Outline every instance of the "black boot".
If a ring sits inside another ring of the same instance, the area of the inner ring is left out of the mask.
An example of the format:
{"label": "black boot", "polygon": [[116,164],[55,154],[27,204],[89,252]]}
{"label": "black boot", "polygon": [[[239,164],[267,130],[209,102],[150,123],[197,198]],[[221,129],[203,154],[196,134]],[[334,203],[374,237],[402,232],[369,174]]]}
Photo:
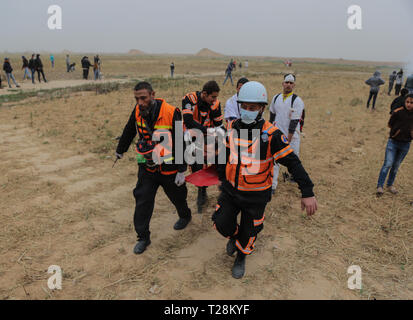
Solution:
{"label": "black boot", "polygon": [[139,254],[143,253],[146,249],[151,243],[150,239],[149,238],[145,239],[141,238],[143,239],[139,239],[133,250],[135,254]]}
{"label": "black boot", "polygon": [[204,206],[207,200],[207,196],[206,187],[199,187],[198,190],[198,194],[197,203],[198,213],[202,213],[203,206]]}
{"label": "black boot", "polygon": [[176,230],[181,230],[185,228],[191,220],[191,215],[190,217],[185,219],[186,218],[179,218],[179,219],[175,224],[173,228]]}
{"label": "black boot", "polygon": [[235,243],[235,239],[230,239],[227,244],[226,247],[226,251],[229,256],[232,256],[235,252],[237,248],[236,247]]}
{"label": "black boot", "polygon": [[245,261],[246,255],[241,252],[238,251],[232,270],[232,276],[237,279],[239,279],[243,277],[245,272]]}

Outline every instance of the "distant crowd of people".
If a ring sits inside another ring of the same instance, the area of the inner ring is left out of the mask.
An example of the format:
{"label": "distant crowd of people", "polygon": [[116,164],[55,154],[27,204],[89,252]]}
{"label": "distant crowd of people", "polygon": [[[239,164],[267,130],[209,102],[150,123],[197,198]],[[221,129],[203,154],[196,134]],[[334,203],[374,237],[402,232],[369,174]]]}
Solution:
{"label": "distant crowd of people", "polygon": [[[46,84],[47,80],[43,68],[43,63],[40,57],[40,54],[32,54],[31,58],[29,59],[22,55],[22,65],[23,75],[22,82],[26,79],[30,79],[34,85],[36,76],[35,75],[37,72],[38,82],[41,83],[41,78]],[[81,63],[83,71],[83,79],[88,79],[89,72],[89,68],[93,66],[94,76],[94,80],[98,80],[102,79],[101,66],[101,59],[98,54],[94,58],[94,62],[92,65],[86,55],[81,59]],[[17,88],[21,88],[15,77],[13,73],[13,68],[10,59],[6,57],[3,64],[3,71],[5,72],[6,78],[9,88],[12,88],[13,83]],[[67,72],[74,72],[76,63],[71,63],[70,60],[69,55],[66,55]],[[54,68],[55,64],[55,59],[53,54],[51,54],[50,57],[51,68]],[[0,90],[2,87],[2,78],[0,74]]]}
{"label": "distant crowd of people", "polygon": [[[94,62],[92,65],[91,63],[88,57],[89,56],[83,56],[81,60],[81,64],[83,72],[83,79],[87,80],[89,75],[89,71],[90,67],[93,67],[94,76],[94,80],[98,80],[102,79],[101,66],[101,58],[97,55],[95,56],[94,57]],[[72,63],[71,64],[69,55],[67,53],[66,58],[66,62],[67,72],[74,72],[75,70],[76,63]]]}
{"label": "distant crowd of people", "polygon": [[[388,122],[388,127],[390,128],[390,132],[385,151],[384,162],[380,171],[377,183],[377,196],[382,196],[384,193],[384,185],[386,184],[388,192],[396,195],[399,191],[395,188],[394,184],[399,167],[408,153],[413,136],[413,73],[408,76],[405,83],[404,88],[402,88],[403,80],[403,69],[400,69],[398,72],[394,71],[389,75],[389,84],[387,94],[391,95],[395,83],[395,95],[397,96],[390,105],[390,118]],[[367,104],[368,110],[371,99],[373,99],[372,110],[375,110],[375,104],[379,89],[385,82],[381,77],[381,73],[377,70],[372,77],[364,82],[371,87]]]}
{"label": "distant crowd of people", "polygon": [[[44,82],[47,82],[43,69],[43,64],[40,57],[40,54],[32,54],[32,55],[29,61],[25,56],[22,56],[22,70],[24,70],[23,79],[24,81],[27,78],[32,80],[33,85],[35,82],[35,74],[37,71],[39,84],[41,81],[41,75]],[[18,89],[21,86],[17,82],[14,76],[13,72],[13,68],[11,64],[10,59],[6,57],[3,64],[3,70],[5,73],[9,88],[12,88],[11,80]],[[0,78],[0,88],[2,88],[1,76]],[[53,59],[52,67],[54,67],[54,57]]]}
{"label": "distant crowd of people", "polygon": [[[394,86],[396,96],[402,95],[403,96],[413,93],[413,74],[409,75],[406,80],[405,87],[403,88],[407,90],[402,90],[403,78],[403,69],[400,69],[398,72],[394,71],[390,74],[389,79],[388,95],[390,96]],[[385,84],[385,82],[381,77],[381,73],[377,70],[369,79],[364,82],[370,86],[370,90],[369,95],[367,102],[367,110],[369,107],[372,99],[372,111],[376,110],[375,109],[376,98],[377,98],[379,91],[381,85]]]}

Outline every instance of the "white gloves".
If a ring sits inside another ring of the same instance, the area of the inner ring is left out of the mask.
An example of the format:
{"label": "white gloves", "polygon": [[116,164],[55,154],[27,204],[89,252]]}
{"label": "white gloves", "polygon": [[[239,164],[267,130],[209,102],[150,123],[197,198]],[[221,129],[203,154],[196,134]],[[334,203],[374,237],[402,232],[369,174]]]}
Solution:
{"label": "white gloves", "polygon": [[183,185],[185,182],[185,172],[178,172],[176,175],[175,179],[175,183],[178,187]]}
{"label": "white gloves", "polygon": [[210,135],[214,135],[215,133],[215,128],[207,128],[207,134]]}
{"label": "white gloves", "polygon": [[123,154],[120,154],[116,152],[115,153],[117,159],[122,159],[123,158]]}
{"label": "white gloves", "polygon": [[215,127],[213,128],[207,128],[207,134],[212,135],[221,135],[221,136],[225,135],[225,130],[221,127]]}
{"label": "white gloves", "polygon": [[220,136],[225,136],[225,130],[221,127],[216,127],[215,130],[217,135]]}

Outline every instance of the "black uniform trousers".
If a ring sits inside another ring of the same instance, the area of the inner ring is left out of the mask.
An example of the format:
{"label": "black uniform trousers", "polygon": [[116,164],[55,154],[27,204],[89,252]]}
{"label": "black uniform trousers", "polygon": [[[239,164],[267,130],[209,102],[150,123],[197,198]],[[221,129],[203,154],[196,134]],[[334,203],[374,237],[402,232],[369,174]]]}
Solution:
{"label": "black uniform trousers", "polygon": [[83,79],[87,79],[86,80],[88,79],[89,69],[90,68],[83,68]]}
{"label": "black uniform trousers", "polygon": [[401,90],[402,84],[396,84],[395,87],[395,95],[398,96],[399,96]]}
{"label": "black uniform trousers", "polygon": [[156,193],[159,187],[162,186],[165,193],[175,207],[180,218],[189,218],[191,215],[191,211],[188,206],[187,201],[187,188],[185,184],[178,187],[175,183],[176,174],[164,175],[159,172],[152,173],[147,171],[144,166],[139,166],[138,179],[136,187],[133,191],[136,203],[134,217],[134,225],[139,239],[148,239],[150,236],[149,226],[153,211],[155,202]]}
{"label": "black uniform trousers", "polygon": [[[263,228],[264,215],[266,204],[266,202],[252,203],[243,201],[242,197],[229,194],[224,188],[219,197],[217,206],[212,218],[215,227],[219,233],[225,237],[236,240],[235,244],[238,250],[245,254],[251,254],[254,248],[254,244],[258,234]],[[238,226],[237,217],[241,211],[241,216],[240,223]]]}

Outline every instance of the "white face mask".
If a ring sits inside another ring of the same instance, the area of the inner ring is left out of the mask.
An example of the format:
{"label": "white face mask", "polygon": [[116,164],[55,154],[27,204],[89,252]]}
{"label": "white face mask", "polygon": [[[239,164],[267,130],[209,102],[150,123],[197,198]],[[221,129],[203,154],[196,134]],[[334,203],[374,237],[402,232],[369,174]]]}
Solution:
{"label": "white face mask", "polygon": [[241,107],[240,112],[241,121],[246,124],[250,124],[254,122],[257,118],[259,114],[259,110],[257,111],[249,111],[242,108]]}

